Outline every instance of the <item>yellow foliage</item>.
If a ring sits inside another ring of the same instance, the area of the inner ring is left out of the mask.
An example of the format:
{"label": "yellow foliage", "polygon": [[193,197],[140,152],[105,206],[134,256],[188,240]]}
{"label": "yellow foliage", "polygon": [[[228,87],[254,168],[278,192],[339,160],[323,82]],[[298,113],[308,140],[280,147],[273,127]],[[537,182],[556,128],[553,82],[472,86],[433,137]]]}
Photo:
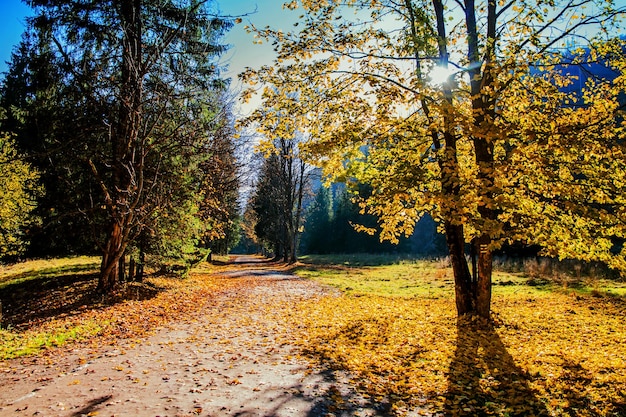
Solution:
{"label": "yellow foliage", "polygon": [[15,143],[8,134],[0,133],[0,257],[20,255],[25,249],[25,245],[23,229],[37,223],[38,219],[30,214],[36,206],[36,198],[41,191],[41,187],[38,183],[38,173],[20,157],[15,148]]}
{"label": "yellow foliage", "polygon": [[[617,75],[613,81],[590,80],[576,94],[564,90],[582,81],[579,76],[563,74],[563,55],[554,51],[561,39],[553,33],[576,33],[590,22],[606,22],[605,32],[625,11],[614,7],[598,8],[596,18],[584,17],[571,2],[532,3],[521,1],[499,2],[494,13],[478,3],[467,15],[444,7],[445,39],[438,39],[434,7],[438,2],[388,4],[374,0],[363,2],[300,2],[305,11],[301,31],[287,36],[270,29],[256,31],[262,39],[275,43],[279,59],[273,68],[248,69],[243,75],[246,83],[265,85],[263,104],[244,124],[258,123],[260,131],[270,137],[285,134],[296,127],[312,139],[302,148],[312,162],[320,166],[328,180],[355,181],[370,185],[373,193],[361,202],[364,210],[380,218],[381,238],[396,241],[400,235],[411,233],[420,216],[427,213],[452,225],[464,225],[466,242],[480,235],[491,239],[490,250],[511,242],[542,245],[549,256],[599,261],[626,272],[626,249],[620,252],[620,242],[626,239],[626,223],[623,210],[626,181],[625,133],[620,102],[626,89],[624,41],[593,38],[585,48],[569,48],[574,63],[603,62]],[[430,85],[428,71],[443,63],[459,70],[446,87]],[[472,59],[468,46],[469,22],[464,19],[472,13],[482,23],[477,29],[478,50]],[[559,15],[555,22],[546,17]],[[492,24],[495,30],[485,33]]]}

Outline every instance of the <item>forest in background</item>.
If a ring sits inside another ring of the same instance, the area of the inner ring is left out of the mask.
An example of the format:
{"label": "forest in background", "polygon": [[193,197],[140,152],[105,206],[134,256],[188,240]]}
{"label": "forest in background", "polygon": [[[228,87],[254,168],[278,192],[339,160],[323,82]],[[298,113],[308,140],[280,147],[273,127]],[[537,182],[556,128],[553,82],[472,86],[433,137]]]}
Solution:
{"label": "forest in background", "polygon": [[225,253],[236,241],[240,179],[232,100],[228,80],[223,78],[219,58],[226,49],[221,40],[233,23],[215,14],[210,3],[146,2],[35,2],[21,42],[14,49],[0,94],[3,170],[1,255],[3,260],[101,253],[102,267],[99,281],[101,291],[113,291],[124,279],[142,280],[145,265],[184,273],[190,266],[208,257],[211,252]]}

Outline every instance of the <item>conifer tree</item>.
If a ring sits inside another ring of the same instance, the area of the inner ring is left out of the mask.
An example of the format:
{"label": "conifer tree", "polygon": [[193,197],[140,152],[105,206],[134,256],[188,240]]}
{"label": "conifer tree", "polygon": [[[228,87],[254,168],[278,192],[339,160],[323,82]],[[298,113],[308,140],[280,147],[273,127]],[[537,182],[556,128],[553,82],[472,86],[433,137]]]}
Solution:
{"label": "conifer tree", "polygon": [[[166,230],[196,230],[189,235],[199,242],[206,226],[195,216],[177,216],[175,211],[184,208],[186,214],[199,212],[198,184],[204,181],[197,168],[211,157],[210,146],[216,131],[216,121],[224,111],[223,92],[228,83],[221,79],[217,58],[225,49],[218,41],[231,24],[211,11],[212,2],[192,0],[187,1],[109,0],[100,2],[53,0],[28,2],[36,11],[30,22],[31,35],[36,39],[31,59],[49,55],[55,76],[51,91],[59,94],[43,96],[41,87],[30,99],[30,109],[48,109],[50,125],[37,132],[40,142],[46,145],[45,153],[59,169],[58,179],[69,185],[69,190],[82,190],[75,206],[91,223],[95,241],[103,254],[98,288],[104,292],[115,290],[123,274],[124,260],[129,249],[147,240],[139,237],[163,235]],[[165,218],[182,222],[175,226]]]}

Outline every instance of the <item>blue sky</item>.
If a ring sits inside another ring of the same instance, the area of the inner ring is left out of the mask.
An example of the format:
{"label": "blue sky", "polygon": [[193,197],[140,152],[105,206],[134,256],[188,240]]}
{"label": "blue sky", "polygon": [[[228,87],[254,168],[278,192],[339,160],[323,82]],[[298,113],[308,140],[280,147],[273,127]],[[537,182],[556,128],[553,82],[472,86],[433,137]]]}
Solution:
{"label": "blue sky", "polygon": [[[242,17],[242,23],[234,26],[225,38],[225,42],[232,47],[223,57],[224,63],[228,64],[230,70],[227,75],[232,78],[232,86],[235,93],[240,90],[241,86],[237,79],[237,74],[241,72],[247,67],[257,68],[265,64],[270,64],[274,55],[271,46],[267,44],[259,45],[253,43],[254,37],[243,29],[245,25],[253,24],[260,29],[269,26],[275,29],[287,30],[293,28],[292,24],[300,13],[281,9],[286,0],[219,0],[220,12],[226,15]],[[240,113],[247,113],[258,104],[258,98],[248,106],[239,106]]]}
{"label": "blue sky", "polygon": [[30,8],[24,4],[19,0],[2,0],[2,6],[0,14],[0,37],[1,41],[0,48],[0,72],[4,72],[7,70],[6,61],[10,60],[11,54],[13,47],[19,43],[22,34],[25,28],[25,17],[30,15]]}

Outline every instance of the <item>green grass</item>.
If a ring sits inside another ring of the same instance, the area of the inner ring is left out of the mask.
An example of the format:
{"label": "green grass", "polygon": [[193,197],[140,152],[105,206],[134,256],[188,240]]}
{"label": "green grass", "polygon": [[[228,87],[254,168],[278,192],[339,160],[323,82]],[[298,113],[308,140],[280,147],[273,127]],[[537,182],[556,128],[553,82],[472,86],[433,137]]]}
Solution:
{"label": "green grass", "polygon": [[73,322],[70,318],[77,312],[71,310],[77,299],[84,299],[81,289],[95,276],[99,263],[99,258],[82,256],[78,257],[38,260],[33,260],[0,267],[0,293],[2,297],[3,323],[0,329],[0,359],[8,359],[35,354],[47,349],[64,345],[69,342],[85,340],[101,332],[102,326],[86,316]]}
{"label": "green grass", "polygon": [[406,254],[376,254],[356,253],[354,254],[337,254],[315,255],[306,255],[299,258],[302,262],[307,264],[328,265],[361,266],[376,266],[397,264],[404,262],[412,262],[416,259],[412,255]]}
{"label": "green grass", "polygon": [[15,333],[9,329],[0,329],[0,341],[2,341],[2,347],[0,350],[0,359],[4,360],[9,359],[36,354],[42,351],[50,348],[62,346],[68,342],[86,340],[92,336],[99,334],[103,330],[101,326],[94,322],[88,322],[67,328],[63,326],[45,331],[38,330],[34,332]]}
{"label": "green grass", "polygon": [[388,265],[368,266],[324,265],[308,264],[297,269],[296,273],[301,277],[310,278],[339,289],[349,294],[375,294],[387,296],[412,297],[439,297],[452,295],[453,283],[451,274],[447,270],[439,268],[437,262],[429,262],[423,261],[418,263],[406,262]]}
{"label": "green grass", "polygon": [[[348,294],[359,295],[370,294],[408,298],[425,297],[429,298],[450,297],[454,295],[454,284],[452,271],[445,259],[433,260],[409,258],[405,255],[371,254],[337,254],[333,255],[309,255],[301,257],[301,265],[294,271],[301,277],[314,279],[322,283],[336,288]],[[626,296],[626,282],[622,280],[613,280],[600,277],[585,277],[575,278],[561,274],[557,276],[536,277],[524,271],[511,272],[511,269],[499,263],[495,267],[503,266],[493,271],[493,295],[516,294],[520,296],[528,296],[539,297],[551,292],[571,292],[582,295],[610,296],[621,297]]]}
{"label": "green grass", "polygon": [[87,274],[95,272],[99,266],[100,257],[84,256],[74,257],[51,259],[35,260],[8,265],[0,266],[0,288],[29,281],[49,278],[53,279],[59,276],[70,274],[76,275],[81,274]]}

